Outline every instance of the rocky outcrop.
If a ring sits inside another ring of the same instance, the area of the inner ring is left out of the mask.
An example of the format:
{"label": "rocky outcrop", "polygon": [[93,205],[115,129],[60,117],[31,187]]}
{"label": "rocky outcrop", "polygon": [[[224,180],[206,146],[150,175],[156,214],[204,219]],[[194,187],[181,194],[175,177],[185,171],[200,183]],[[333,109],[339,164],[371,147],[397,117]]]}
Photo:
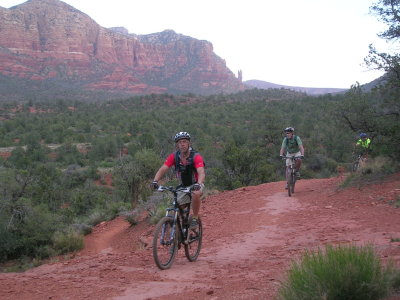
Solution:
{"label": "rocky outcrop", "polygon": [[119,91],[136,94],[159,93],[188,93],[210,94],[220,92],[233,92],[244,89],[242,83],[226,66],[225,61],[215,54],[211,43],[175,33],[171,30],[147,35],[130,34],[125,28],[119,27],[107,29],[100,26],[86,14],[59,0],[30,0],[22,4],[8,9],[0,7],[0,75],[33,81],[42,81],[69,84],[75,88],[98,90]]}

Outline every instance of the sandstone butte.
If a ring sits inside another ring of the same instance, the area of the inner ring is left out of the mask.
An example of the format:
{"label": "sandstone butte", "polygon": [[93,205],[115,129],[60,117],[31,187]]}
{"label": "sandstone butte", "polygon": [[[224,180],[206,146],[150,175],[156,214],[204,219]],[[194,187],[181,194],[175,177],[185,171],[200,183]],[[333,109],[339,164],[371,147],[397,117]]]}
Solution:
{"label": "sandstone butte", "polygon": [[48,82],[56,84],[66,84],[86,90],[119,91],[134,94],[165,93],[187,93],[210,94],[224,92],[236,92],[244,89],[239,72],[239,79],[227,67],[225,61],[214,53],[210,42],[178,34],[171,30],[145,35],[130,34],[124,27],[110,28],[103,28],[87,15],[60,0],[30,0],[19,5],[9,8],[0,7],[0,73],[3,78],[34,82]]}

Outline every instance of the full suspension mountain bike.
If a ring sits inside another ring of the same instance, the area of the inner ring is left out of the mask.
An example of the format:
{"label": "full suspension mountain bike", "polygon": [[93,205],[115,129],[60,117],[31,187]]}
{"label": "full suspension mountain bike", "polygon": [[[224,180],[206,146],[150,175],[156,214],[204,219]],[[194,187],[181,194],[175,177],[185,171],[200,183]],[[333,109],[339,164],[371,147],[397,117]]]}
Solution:
{"label": "full suspension mountain bike", "polygon": [[295,190],[295,184],[297,180],[296,173],[295,162],[298,158],[297,157],[287,156],[282,156],[282,158],[285,162],[288,158],[289,160],[289,165],[287,165],[285,171],[285,175],[287,183],[287,188],[289,198],[294,192]]}
{"label": "full suspension mountain bike", "polygon": [[186,193],[191,200],[191,191],[190,187],[178,187],[176,188],[163,186],[159,186],[158,190],[159,192],[168,191],[173,194],[173,201],[171,207],[166,209],[166,215],[157,223],[153,239],[153,257],[156,264],[162,270],[170,268],[174,260],[176,254],[181,245],[184,245],[186,258],[191,262],[197,260],[200,252],[202,241],[202,227],[201,218],[197,219],[197,225],[194,227],[190,226],[191,221],[190,212],[190,203],[180,205],[178,202],[178,192]]}

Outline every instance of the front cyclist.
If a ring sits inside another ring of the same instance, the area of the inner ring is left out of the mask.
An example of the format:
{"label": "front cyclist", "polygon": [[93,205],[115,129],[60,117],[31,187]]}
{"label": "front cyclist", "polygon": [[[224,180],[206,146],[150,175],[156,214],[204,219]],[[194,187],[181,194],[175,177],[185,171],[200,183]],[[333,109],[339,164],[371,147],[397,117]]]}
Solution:
{"label": "front cyclist", "polygon": [[[192,186],[192,206],[193,214],[190,226],[193,227],[197,226],[201,202],[200,198],[203,192],[204,188],[205,175],[204,162],[202,156],[191,147],[191,138],[188,132],[178,132],[174,138],[175,145],[177,150],[169,155],[163,164],[157,172],[152,183],[152,187],[157,190],[158,186],[158,181],[161,180],[164,175],[169,169],[170,167],[175,166],[176,177],[180,180],[181,185],[185,187]],[[178,193],[178,201],[180,196]]]}

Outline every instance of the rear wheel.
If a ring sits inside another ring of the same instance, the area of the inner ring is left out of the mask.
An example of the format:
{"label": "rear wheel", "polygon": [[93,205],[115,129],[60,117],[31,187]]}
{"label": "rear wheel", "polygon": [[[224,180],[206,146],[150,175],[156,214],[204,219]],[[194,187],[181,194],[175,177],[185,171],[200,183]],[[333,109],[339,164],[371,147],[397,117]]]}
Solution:
{"label": "rear wheel", "polygon": [[[185,246],[185,254],[188,260],[192,262],[193,261],[197,260],[198,257],[201,249],[202,241],[202,223],[200,218],[198,218],[198,225],[195,227],[189,228],[187,238],[184,244]],[[191,220],[192,219],[189,219],[189,225]]]}
{"label": "rear wheel", "polygon": [[169,217],[163,217],[158,223],[156,227],[153,239],[153,255],[156,265],[161,269],[166,269],[170,268],[173,262],[175,255],[177,251],[177,235],[176,230],[173,234],[173,219]]}

